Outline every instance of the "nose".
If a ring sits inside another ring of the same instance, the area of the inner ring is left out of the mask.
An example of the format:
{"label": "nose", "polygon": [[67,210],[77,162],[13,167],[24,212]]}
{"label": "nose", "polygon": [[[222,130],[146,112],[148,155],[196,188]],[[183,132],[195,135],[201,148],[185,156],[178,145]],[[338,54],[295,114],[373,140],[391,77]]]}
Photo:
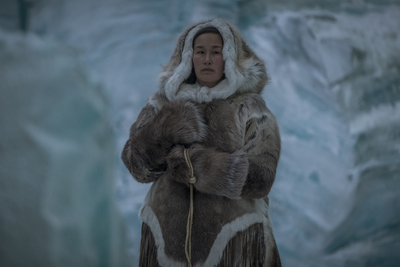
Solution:
{"label": "nose", "polygon": [[210,65],[212,62],[210,58],[210,54],[208,53],[206,53],[206,55],[204,59],[204,62],[202,62],[206,65]]}

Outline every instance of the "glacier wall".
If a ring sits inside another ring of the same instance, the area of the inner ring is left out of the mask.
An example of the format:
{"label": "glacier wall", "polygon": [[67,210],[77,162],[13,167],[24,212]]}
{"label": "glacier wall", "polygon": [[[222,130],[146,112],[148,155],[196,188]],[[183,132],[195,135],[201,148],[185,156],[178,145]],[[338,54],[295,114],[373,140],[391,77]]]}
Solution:
{"label": "glacier wall", "polygon": [[110,117],[110,107],[100,84],[90,77],[75,53],[70,48],[51,42],[46,42],[33,35],[23,35],[0,30],[0,129],[0,266],[126,266],[128,257],[126,251],[126,239],[120,213],[116,205],[114,187],[115,165],[116,159],[114,137]]}
{"label": "glacier wall", "polygon": [[[111,122],[115,135],[107,138],[116,140],[115,157],[119,154],[128,136],[129,129],[149,95],[157,90],[156,77],[170,56],[178,34],[191,23],[210,18],[221,17],[238,26],[251,46],[267,65],[271,79],[263,94],[268,106],[276,114],[282,135],[282,152],[276,181],[270,195],[271,214],[274,224],[274,230],[284,266],[400,266],[400,230],[400,196],[398,192],[400,180],[400,75],[399,2],[393,0],[327,1],[306,0],[298,1],[185,1],[181,0],[159,1],[98,0],[57,2],[41,0],[31,8],[31,32],[47,42],[57,42],[71,47],[76,51],[85,66],[105,87],[113,112]],[[128,248],[133,266],[137,264],[141,224],[137,214],[149,185],[137,184],[119,161],[116,170],[116,188],[113,192],[127,228]],[[0,24],[10,28],[12,15],[3,18]],[[110,266],[119,266],[95,257],[94,261]],[[110,190],[100,194],[111,203]],[[124,246],[117,237],[112,245],[120,248]],[[110,229],[119,229],[119,219]],[[86,206],[83,210],[93,212],[93,206]],[[91,225],[89,217],[81,222]],[[88,234],[84,230],[77,236]]]}
{"label": "glacier wall", "polygon": [[398,195],[400,173],[399,140],[400,119],[399,106],[400,102],[399,63],[400,41],[397,35],[400,24],[398,17],[399,9],[393,7],[379,9],[362,14],[340,13],[324,11],[281,12],[272,14],[261,22],[250,28],[247,34],[252,40],[253,45],[269,65],[272,79],[271,92],[265,92],[264,97],[277,115],[282,130],[283,154],[276,184],[271,193],[271,211],[275,219],[275,231],[280,248],[284,250],[283,262],[290,266],[398,266],[400,259],[398,253],[400,246],[399,242],[400,202]]}

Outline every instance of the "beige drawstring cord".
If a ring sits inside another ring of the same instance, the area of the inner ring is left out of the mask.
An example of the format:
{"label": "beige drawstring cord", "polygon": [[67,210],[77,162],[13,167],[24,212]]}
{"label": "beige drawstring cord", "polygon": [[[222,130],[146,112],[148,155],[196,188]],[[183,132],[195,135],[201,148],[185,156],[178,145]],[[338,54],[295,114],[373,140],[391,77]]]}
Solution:
{"label": "beige drawstring cord", "polygon": [[186,257],[188,261],[188,267],[192,267],[191,260],[191,237],[193,218],[193,185],[196,181],[197,180],[195,176],[194,177],[194,172],[192,164],[190,160],[189,153],[189,149],[184,149],[184,155],[187,166],[188,165],[190,172],[189,184],[190,190],[190,205],[188,217],[187,222],[186,238],[185,245],[185,249]]}

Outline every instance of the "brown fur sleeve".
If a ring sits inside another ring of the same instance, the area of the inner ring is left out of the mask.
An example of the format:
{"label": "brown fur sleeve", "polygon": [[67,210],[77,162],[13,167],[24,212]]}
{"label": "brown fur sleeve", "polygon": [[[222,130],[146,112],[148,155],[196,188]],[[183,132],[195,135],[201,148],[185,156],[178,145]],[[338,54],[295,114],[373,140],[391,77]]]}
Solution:
{"label": "brown fur sleeve", "polygon": [[146,105],[139,114],[138,118],[135,123],[131,126],[130,133],[130,137],[126,143],[121,154],[121,158],[123,162],[133,177],[139,182],[145,183],[154,182],[160,175],[164,173],[162,166],[153,166],[156,164],[151,164],[149,159],[152,156],[145,153],[146,148],[142,145],[138,145],[139,139],[143,139],[143,135],[147,130],[145,126],[154,119],[157,112],[156,108],[150,105]]}
{"label": "brown fur sleeve", "polygon": [[122,152],[121,158],[125,165],[136,180],[143,183],[154,182],[158,177],[164,173],[167,168],[166,157],[174,146],[178,144],[189,145],[195,142],[201,141],[205,135],[206,129],[201,112],[197,107],[190,102],[186,101],[166,102],[159,110],[149,103],[141,112],[137,120],[132,126],[130,132],[130,137],[125,146]]}
{"label": "brown fur sleeve", "polygon": [[247,156],[249,163],[249,168],[245,184],[242,190],[242,198],[262,198],[268,195],[269,192],[275,179],[277,166],[280,155],[281,141],[278,126],[274,116],[264,104],[262,115],[249,119],[246,124],[245,143],[243,149]]}

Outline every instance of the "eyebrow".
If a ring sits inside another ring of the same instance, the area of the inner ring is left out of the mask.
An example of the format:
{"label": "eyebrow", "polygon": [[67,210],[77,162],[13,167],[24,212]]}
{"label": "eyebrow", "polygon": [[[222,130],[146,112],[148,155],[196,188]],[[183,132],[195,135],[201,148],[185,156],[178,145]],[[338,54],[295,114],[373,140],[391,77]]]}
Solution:
{"label": "eyebrow", "polygon": [[[212,46],[212,48],[221,48],[222,50],[222,47],[220,46]],[[205,47],[203,46],[196,46],[195,49],[197,48],[201,48],[200,49]]]}

